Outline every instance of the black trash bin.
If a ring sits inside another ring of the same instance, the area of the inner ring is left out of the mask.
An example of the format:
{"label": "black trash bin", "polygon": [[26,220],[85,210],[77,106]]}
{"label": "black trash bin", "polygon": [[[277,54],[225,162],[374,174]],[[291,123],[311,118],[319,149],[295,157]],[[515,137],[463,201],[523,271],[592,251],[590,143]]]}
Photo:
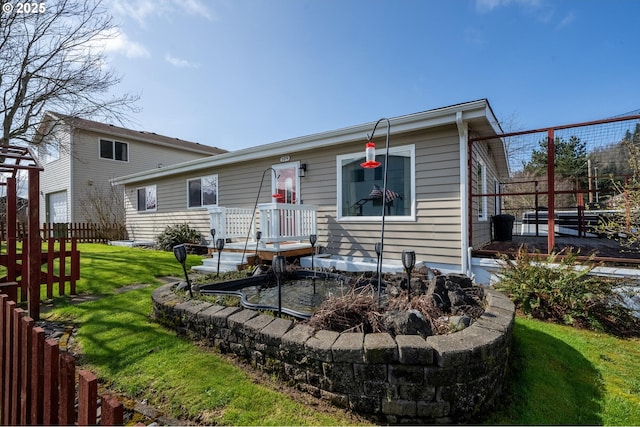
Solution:
{"label": "black trash bin", "polygon": [[513,226],[515,219],[514,215],[506,214],[502,214],[498,215],[492,216],[493,230],[493,241],[511,241],[513,237]]}

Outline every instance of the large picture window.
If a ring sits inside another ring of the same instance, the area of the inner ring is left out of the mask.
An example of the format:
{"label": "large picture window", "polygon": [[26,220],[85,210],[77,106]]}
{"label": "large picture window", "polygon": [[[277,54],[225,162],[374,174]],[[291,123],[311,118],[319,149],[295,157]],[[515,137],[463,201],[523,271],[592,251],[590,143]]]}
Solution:
{"label": "large picture window", "polygon": [[217,175],[213,175],[204,177],[187,180],[188,194],[188,208],[198,207],[213,206],[217,205],[218,183],[218,179]]}
{"label": "large picture window", "polygon": [[337,156],[338,194],[338,218],[345,220],[352,219],[356,220],[377,219],[381,217],[383,205],[385,210],[385,217],[391,220],[412,220],[415,216],[414,206],[415,156],[414,145],[399,147],[390,147],[386,196],[382,194],[384,185],[384,168],[385,154],[376,155],[376,160],[382,163],[380,167],[372,169],[366,169],[359,166],[364,160],[364,153]]}
{"label": "large picture window", "polygon": [[108,140],[104,139],[100,139],[100,158],[121,161],[128,161],[128,144],[123,142]]}
{"label": "large picture window", "polygon": [[156,187],[154,184],[153,186],[143,187],[137,189],[137,211],[140,212],[156,211],[157,207],[157,198]]}

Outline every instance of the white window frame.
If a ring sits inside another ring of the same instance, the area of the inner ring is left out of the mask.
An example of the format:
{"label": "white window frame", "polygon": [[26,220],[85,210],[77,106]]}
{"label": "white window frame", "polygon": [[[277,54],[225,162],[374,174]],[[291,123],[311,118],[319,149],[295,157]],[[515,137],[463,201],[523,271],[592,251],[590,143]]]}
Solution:
{"label": "white window frame", "polygon": [[44,145],[44,163],[47,164],[56,161],[60,159],[61,143],[59,139],[54,137]]}
{"label": "white window frame", "polygon": [[[127,163],[129,162],[130,156],[129,143],[124,142],[110,139],[106,138],[98,138],[98,157],[103,160],[108,160]],[[115,148],[116,144],[123,144],[126,148],[126,155],[127,159],[125,160],[116,159],[116,150]],[[113,157],[103,157],[101,147],[103,141],[111,143],[111,148]]]}
{"label": "white window frame", "polygon": [[[281,169],[286,169],[295,168],[295,183],[296,195],[295,204],[301,204],[300,184],[300,178],[299,174],[300,166],[300,162],[290,162],[286,163],[275,164],[271,166],[276,172],[277,177],[273,180],[273,175],[271,175],[272,180],[271,185],[271,190],[272,194],[276,194],[278,192],[277,185],[278,177]],[[272,201],[278,203],[284,203],[276,198],[272,198]]]}
{"label": "white window frame", "polygon": [[[158,200],[157,195],[157,185],[149,185],[151,186],[140,187],[136,188],[136,210],[138,213],[155,212],[157,211]],[[142,210],[138,207],[140,206],[139,200],[140,190],[144,190],[145,198],[145,208],[146,209]],[[149,194],[153,194],[154,199],[155,197],[155,202],[153,206],[149,208],[149,204],[147,198]]]}
{"label": "white window frame", "polygon": [[[339,222],[381,222],[382,215],[368,216],[343,216],[341,211],[342,203],[342,165],[345,160],[353,160],[360,159],[365,160],[364,149],[362,152],[345,154],[336,156],[336,175],[337,179],[336,186],[336,195],[337,199],[336,210],[336,217]],[[415,181],[416,183],[415,172],[415,144],[394,147],[392,145],[389,149],[389,155],[401,155],[409,152],[410,162],[410,182],[409,186],[410,190],[410,215],[385,215],[385,222],[415,222],[416,218]],[[376,154],[385,154],[384,148]],[[379,167],[383,168],[384,164]]]}
{"label": "white window frame", "polygon": [[478,159],[476,167],[476,186],[480,191],[482,195],[478,201],[478,221],[488,221],[488,211],[487,213],[488,206],[486,194],[487,192],[487,173],[486,162],[482,159]]}
{"label": "white window frame", "polygon": [[[187,199],[187,209],[198,209],[211,207],[218,206],[219,188],[219,182],[217,174],[203,176],[187,179],[186,183]],[[203,204],[204,198],[204,188],[202,184],[204,179],[213,179],[215,183],[215,204]],[[201,204],[196,206],[194,204],[192,207],[190,198],[191,196],[190,187],[190,183],[197,180],[200,180],[200,198]]]}

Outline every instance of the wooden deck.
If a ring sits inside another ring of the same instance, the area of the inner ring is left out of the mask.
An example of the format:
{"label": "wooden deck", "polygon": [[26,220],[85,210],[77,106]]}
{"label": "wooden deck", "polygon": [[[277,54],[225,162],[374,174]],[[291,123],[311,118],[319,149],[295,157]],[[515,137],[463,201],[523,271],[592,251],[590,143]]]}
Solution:
{"label": "wooden deck", "polygon": [[[290,242],[280,243],[279,248],[277,248],[270,244],[259,247],[257,253],[261,261],[272,261],[274,256],[279,255],[287,257],[297,257],[311,255],[313,251],[311,245],[308,243]],[[245,243],[229,243],[224,247],[223,252],[237,252],[242,253],[245,249]],[[249,242],[246,247],[246,254],[248,263],[252,264],[256,251],[255,243]],[[209,255],[212,256],[217,252],[215,248],[209,248]]]}
{"label": "wooden deck", "polygon": [[[603,238],[588,238],[561,236],[556,236],[555,241],[554,252],[558,253],[563,249],[569,247],[573,247],[575,251],[579,250],[581,255],[586,257],[594,253],[596,254],[595,260],[603,262],[607,264],[622,265],[640,265],[640,251],[636,250],[634,251],[622,246],[615,240]],[[547,254],[547,236],[524,236],[514,235],[512,241],[493,241],[472,252],[473,257],[487,257],[491,258],[499,256],[499,254],[514,254],[522,245],[530,253],[536,253]]]}

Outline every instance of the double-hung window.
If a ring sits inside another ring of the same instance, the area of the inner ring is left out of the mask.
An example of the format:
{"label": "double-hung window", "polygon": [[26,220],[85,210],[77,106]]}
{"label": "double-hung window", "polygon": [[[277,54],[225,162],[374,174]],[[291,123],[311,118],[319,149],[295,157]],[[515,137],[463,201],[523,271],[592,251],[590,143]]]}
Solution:
{"label": "double-hung window", "polygon": [[144,187],[137,189],[137,212],[143,212],[156,211],[157,207],[157,198],[156,185]]}
{"label": "double-hung window", "polygon": [[[383,153],[376,156],[376,161],[381,162],[381,166],[369,170],[361,166],[365,159],[363,153],[341,155],[337,157],[337,207],[339,220],[379,220],[382,215],[382,209],[385,208],[385,217],[390,220],[405,221],[415,220],[415,184],[415,145],[391,147],[388,160]],[[388,161],[387,183],[386,194],[383,195],[384,183],[384,161]]]}
{"label": "double-hung window", "polygon": [[128,160],[128,145],[127,143],[111,140],[104,139],[100,139],[100,158],[104,159],[108,159],[127,162]]}
{"label": "double-hung window", "polygon": [[218,176],[216,175],[206,176],[187,180],[188,202],[188,207],[190,208],[212,206],[217,205],[218,185]]}

